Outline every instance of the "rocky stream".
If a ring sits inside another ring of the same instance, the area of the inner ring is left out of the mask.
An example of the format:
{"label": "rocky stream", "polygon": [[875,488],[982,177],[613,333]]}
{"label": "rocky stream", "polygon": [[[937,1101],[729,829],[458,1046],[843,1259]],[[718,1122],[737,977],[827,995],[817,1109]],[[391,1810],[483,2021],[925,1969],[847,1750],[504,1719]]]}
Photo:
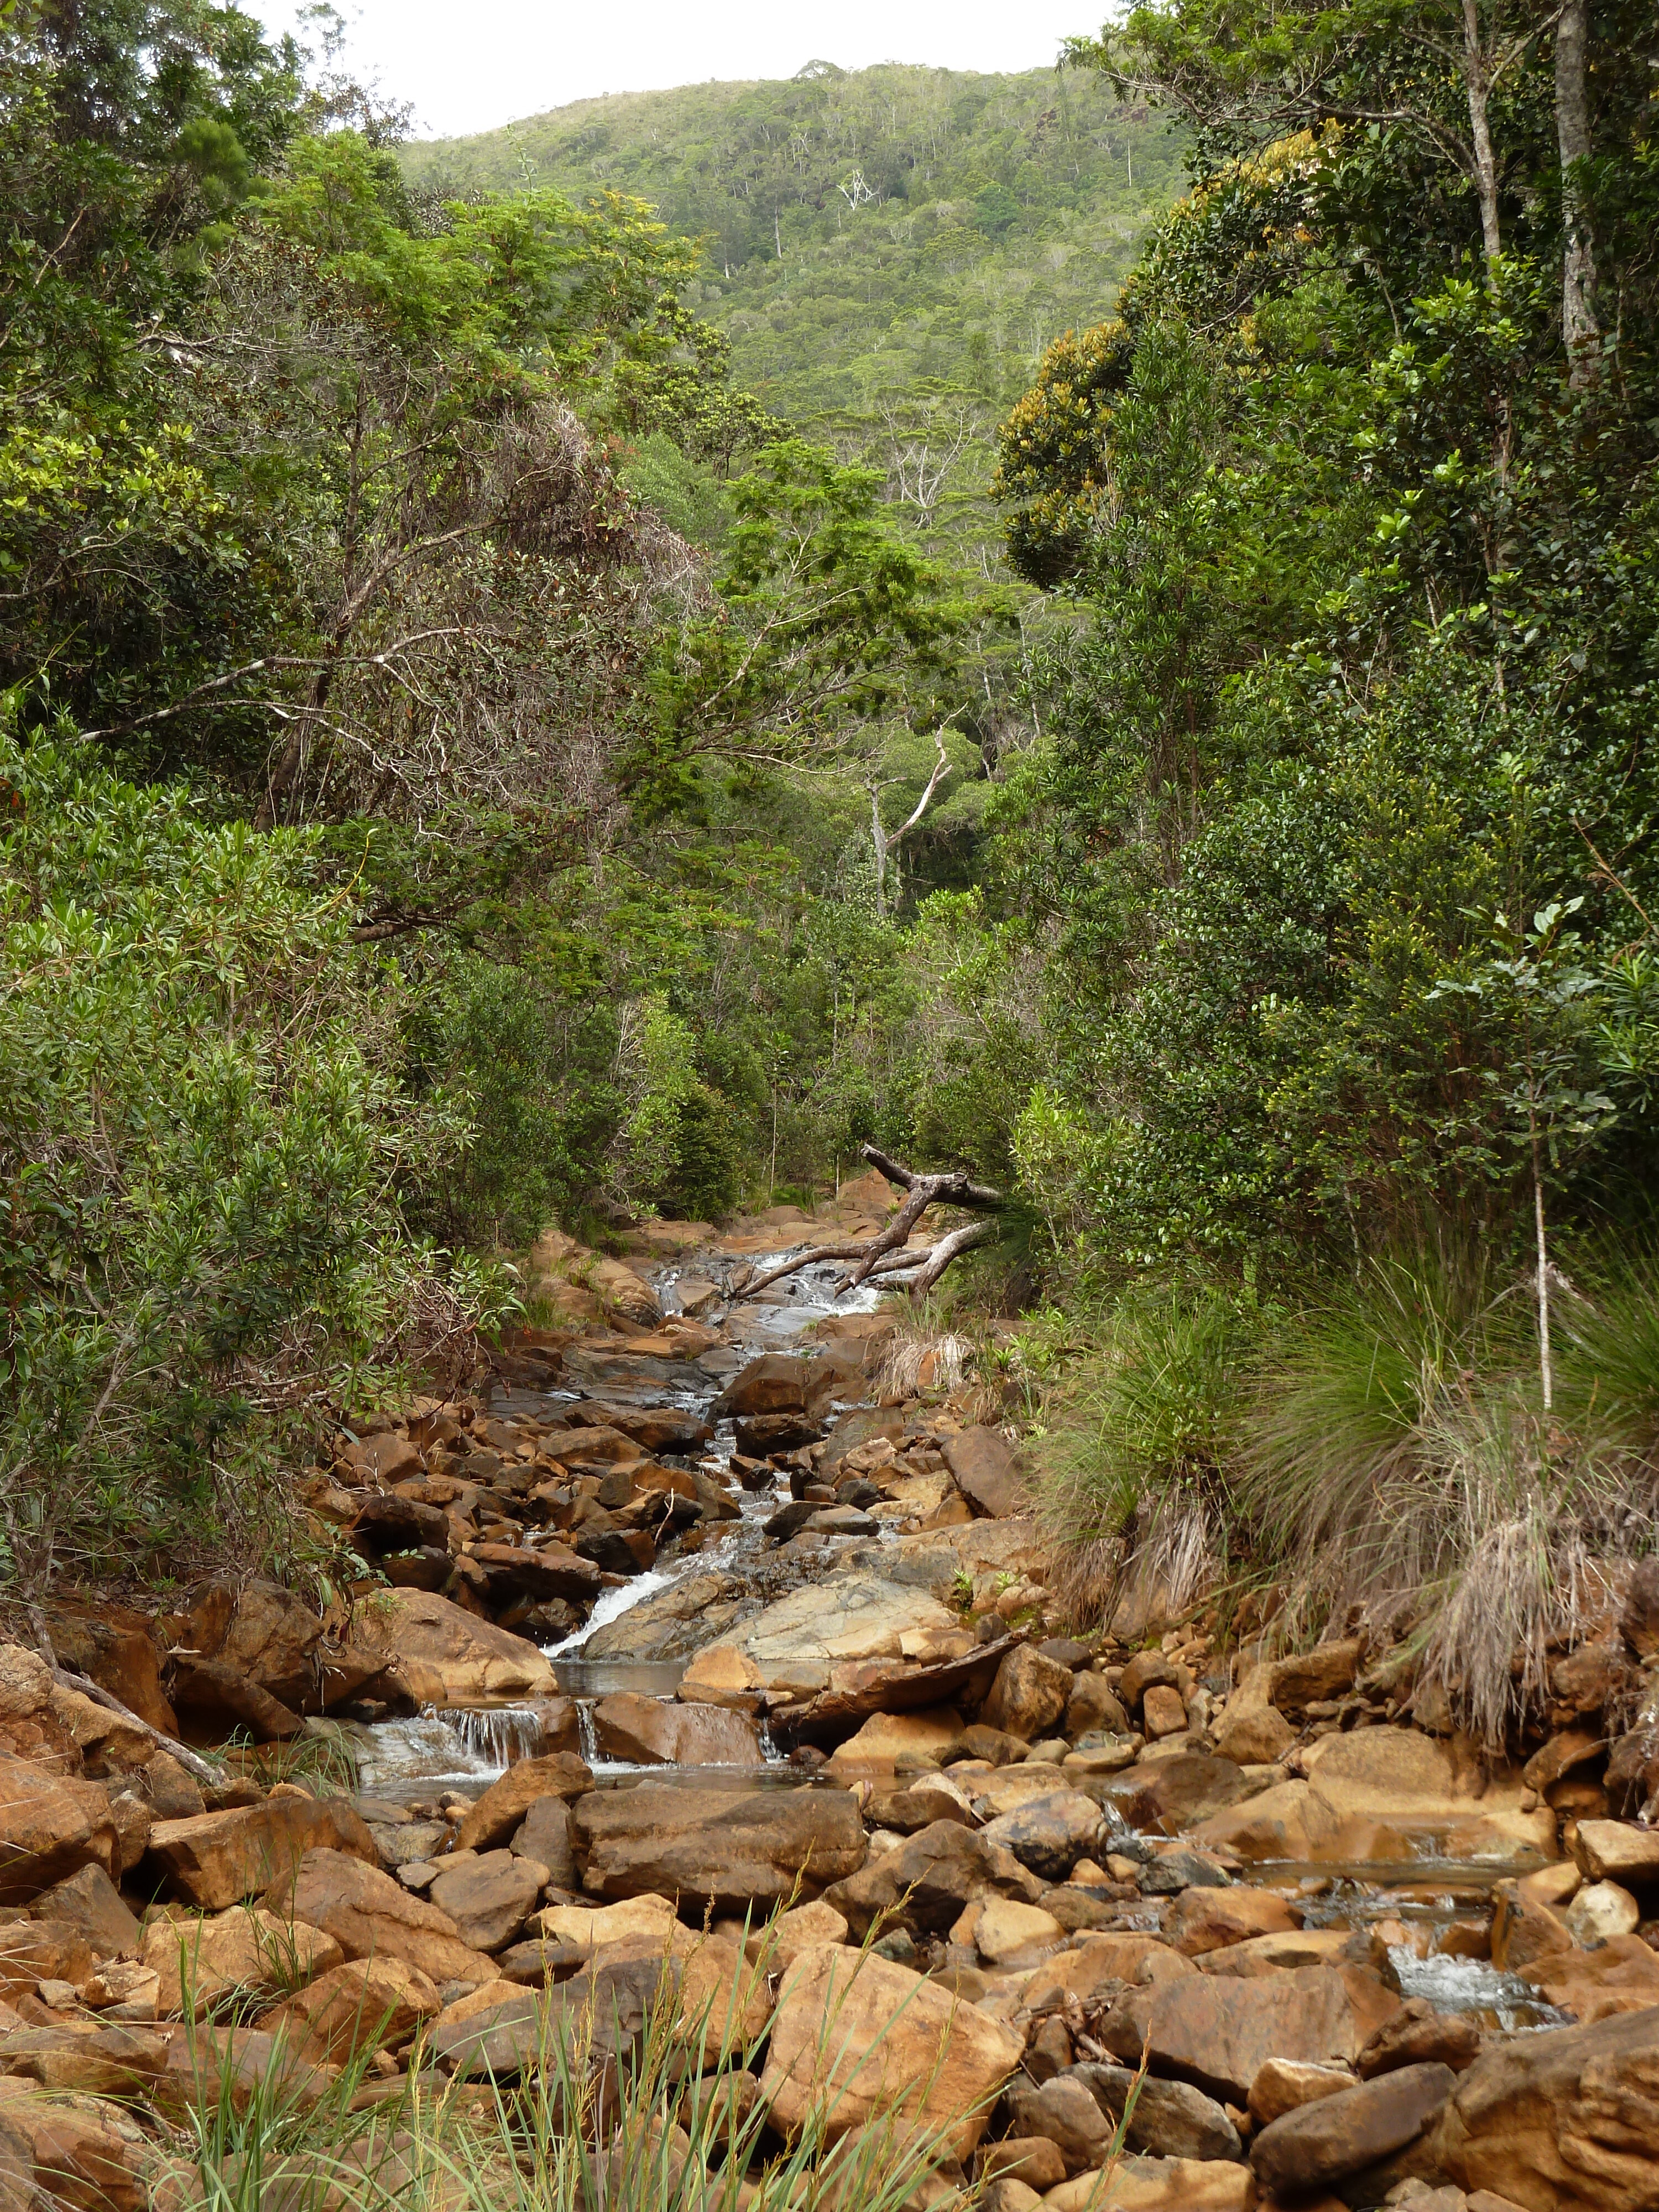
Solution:
{"label": "rocky stream", "polygon": [[[224,2093],[281,2058],[303,2085],[374,2046],[364,2109],[424,2080],[513,2079],[544,2050],[549,2010],[626,2009],[670,1973],[687,2005],[761,2007],[746,2081],[774,2143],[827,2111],[830,2134],[868,2124],[871,2099],[846,2069],[876,2051],[886,2101],[948,2133],[929,2203],[976,2187],[988,2212],[1259,2212],[1406,2204],[1415,2212],[1654,2212],[1659,2202],[1659,1834],[1643,1816],[1659,1784],[1659,1577],[1608,1591],[1600,1626],[1553,1668],[1551,1732],[1522,1765],[1486,1760],[1416,1687],[1409,1650],[1346,1634],[1286,1654],[1262,1618],[1064,1621],[1048,1587],[1054,1564],[994,1395],[925,1353],[904,1397],[874,1291],[837,1297],[832,1264],[743,1299],[756,1260],[801,1244],[806,1219],[782,1208],[728,1233],[655,1224],[626,1267],[553,1241],[544,1255],[560,1325],[518,1331],[473,1396],[355,1425],[302,1499],[317,1527],[345,1532],[366,1572],[325,1618],[275,1583],[208,1583],[173,1613],[62,1606],[49,1617],[52,1656],[0,1645],[0,2206],[188,2204],[167,2167],[168,2118],[216,2066]],[[842,1193],[832,1219],[852,1230],[882,1219],[890,1195],[873,1175]]]}

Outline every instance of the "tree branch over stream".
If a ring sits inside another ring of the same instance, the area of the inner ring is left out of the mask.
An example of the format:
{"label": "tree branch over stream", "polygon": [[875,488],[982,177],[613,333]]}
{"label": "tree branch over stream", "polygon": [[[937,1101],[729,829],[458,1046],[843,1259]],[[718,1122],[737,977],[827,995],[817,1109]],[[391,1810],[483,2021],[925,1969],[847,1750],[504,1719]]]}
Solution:
{"label": "tree branch over stream", "polygon": [[908,1168],[872,1145],[862,1146],[861,1156],[907,1196],[891,1221],[871,1237],[819,1245],[797,1255],[735,1288],[733,1297],[744,1300],[811,1265],[846,1258],[855,1261],[838,1286],[843,1291],[857,1287],[873,1276],[899,1273],[915,1265],[919,1271],[908,1286],[913,1298],[926,1295],[961,1252],[992,1240],[997,1232],[994,1221],[971,1222],[946,1232],[920,1260],[905,1249],[915,1229],[932,1206],[943,1204],[982,1213],[998,1213],[1007,1205],[1006,1195],[989,1186],[974,1182],[961,1170],[923,1174]]}

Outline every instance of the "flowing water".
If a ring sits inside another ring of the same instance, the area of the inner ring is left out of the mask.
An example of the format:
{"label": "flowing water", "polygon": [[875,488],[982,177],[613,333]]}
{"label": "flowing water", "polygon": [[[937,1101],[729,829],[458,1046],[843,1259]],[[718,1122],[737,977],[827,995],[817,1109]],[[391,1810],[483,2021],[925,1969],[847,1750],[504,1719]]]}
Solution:
{"label": "flowing water", "polygon": [[[489,1401],[492,1414],[546,1417],[585,1395],[705,1414],[726,1380],[758,1352],[781,1348],[826,1316],[873,1312],[885,1284],[839,1294],[837,1263],[811,1267],[757,1301],[714,1308],[707,1316],[711,1326],[726,1326],[731,1340],[690,1360],[633,1355],[577,1342],[564,1357],[567,1373],[580,1387],[544,1394],[520,1388],[498,1389]],[[593,1739],[592,1704],[622,1692],[672,1698],[684,1671],[686,1660],[585,1659],[583,1648],[596,1632],[690,1575],[738,1573],[757,1563],[764,1548],[763,1524],[787,1496],[782,1480],[769,1492],[734,1493],[740,1514],[695,1551],[678,1551],[654,1567],[603,1591],[585,1626],[545,1649],[561,1693],[578,1700],[582,1753],[599,1782],[731,1777],[732,1768],[645,1766],[599,1757]],[[514,1760],[547,1748],[544,1716],[531,1704],[437,1710],[356,1730],[362,1790],[372,1796],[402,1798],[435,1796],[447,1787],[473,1796]],[[685,1274],[724,1281],[736,1263],[708,1261],[656,1269],[651,1277],[666,1312],[680,1310],[678,1284]],[[761,1723],[764,1768],[742,1770],[746,1780],[794,1786],[805,1778],[782,1760]],[[724,1421],[701,1457],[726,1466],[736,1445],[732,1423]]]}
{"label": "flowing water", "polygon": [[[1385,1920],[1401,1923],[1411,1937],[1388,1953],[1403,1994],[1427,1997],[1440,2012],[1469,2012],[1492,2028],[1547,2027],[1565,2021],[1523,1979],[1437,1948],[1458,1917],[1487,1913],[1493,1882],[1516,1868],[1442,1861],[1427,1838],[1419,1856],[1408,1863],[1262,1866],[1245,1876],[1291,1894],[1308,1927],[1367,1929]],[[641,1781],[693,1783],[741,1780],[744,1786],[802,1787],[809,1775],[781,1759],[762,1723],[762,1768],[645,1766],[599,1755],[592,1712],[596,1701],[625,1692],[665,1699],[674,1697],[687,1661],[584,1656],[591,1638],[690,1575],[752,1573],[764,1558],[763,1524],[787,1493],[783,1480],[765,1493],[733,1493],[741,1512],[694,1550],[672,1553],[651,1569],[603,1592],[584,1626],[546,1648],[561,1696],[577,1700],[580,1751],[601,1788]],[[757,1352],[782,1347],[830,1314],[872,1311],[880,1294],[874,1286],[837,1297],[836,1265],[811,1268],[763,1300],[703,1311],[730,1336],[693,1361],[627,1354],[578,1343],[565,1356],[568,1376],[579,1387],[543,1395],[520,1389],[496,1392],[491,1411],[544,1416],[586,1395],[705,1414],[724,1382]],[[552,1747],[548,1706],[533,1702],[444,1710],[356,1729],[365,1793],[416,1803],[451,1792],[474,1797],[514,1760]],[[665,1312],[678,1310],[681,1274],[720,1275],[720,1262],[665,1267],[654,1278]],[[732,1423],[721,1422],[702,1458],[725,1465],[735,1447]],[[1133,1851],[1136,1840],[1109,1804],[1122,1845]],[[1158,1925],[1157,1904],[1148,1901],[1146,1925]],[[1133,1911],[1120,1916],[1119,1927],[1133,1926]]]}

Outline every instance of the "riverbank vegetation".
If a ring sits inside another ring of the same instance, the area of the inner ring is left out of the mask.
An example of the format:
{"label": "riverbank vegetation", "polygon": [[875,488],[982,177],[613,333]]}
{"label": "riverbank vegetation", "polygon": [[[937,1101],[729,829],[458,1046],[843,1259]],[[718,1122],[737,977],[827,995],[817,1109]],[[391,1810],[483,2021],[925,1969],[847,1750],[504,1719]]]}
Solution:
{"label": "riverbank vegetation", "polygon": [[[1654,831],[1656,284],[1651,23],[1620,4],[1488,23],[1435,8],[1285,19],[1172,0],[1073,50],[1044,115],[1028,81],[880,109],[881,72],[704,96],[669,167],[554,117],[514,176],[397,150],[400,122],[341,71],[228,8],[36,3],[3,24],[4,318],[0,340],[0,787],[8,1018],[0,1045],[6,1328],[3,1572],[15,1581],[153,1569],[319,1405],[398,1389],[507,1308],[506,1259],[554,1222],[591,1240],[641,1208],[716,1218],[753,1198],[823,1196],[866,1141],[1008,1192],[1002,1244],[964,1260],[937,1295],[1023,1318],[1054,1514],[1115,1590],[1127,1561],[1165,1590],[1290,1581],[1305,1625],[1437,1591],[1422,1632],[1481,1727],[1514,1695],[1495,1621],[1545,1644],[1594,1607],[1594,1562],[1646,1540],[1655,1463],[1651,1188],[1659,1033]],[[830,380],[803,297],[854,252],[890,287],[921,253],[954,367],[1003,427],[953,511],[840,419],[941,398],[915,325],[890,389],[862,323]],[[1125,283],[1094,235],[1042,280],[1077,284],[1022,396],[1012,341],[975,353],[968,322],[1072,230],[1157,216]],[[1106,191],[1113,133],[1186,159],[1187,193],[1163,211]],[[802,109],[793,167],[752,125],[773,94]]]}

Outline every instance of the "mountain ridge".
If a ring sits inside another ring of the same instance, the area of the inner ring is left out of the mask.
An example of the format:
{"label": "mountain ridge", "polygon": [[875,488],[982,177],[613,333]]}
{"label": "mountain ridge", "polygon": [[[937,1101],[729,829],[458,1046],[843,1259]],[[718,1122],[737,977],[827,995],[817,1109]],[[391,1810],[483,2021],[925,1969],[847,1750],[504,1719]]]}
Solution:
{"label": "mountain ridge", "polygon": [[733,377],[802,427],[858,428],[930,385],[949,385],[989,412],[1017,397],[1054,336],[1108,316],[1146,228],[1180,189],[1180,139],[1161,119],[1115,101],[1097,77],[1048,70],[998,75],[888,63],[852,73],[813,62],[792,80],[727,80],[661,92],[606,94],[521,118],[491,133],[406,143],[400,158],[411,186],[444,195],[544,185],[579,200],[612,190],[649,202],[669,228],[704,240],[708,266],[692,305],[731,338]]}

